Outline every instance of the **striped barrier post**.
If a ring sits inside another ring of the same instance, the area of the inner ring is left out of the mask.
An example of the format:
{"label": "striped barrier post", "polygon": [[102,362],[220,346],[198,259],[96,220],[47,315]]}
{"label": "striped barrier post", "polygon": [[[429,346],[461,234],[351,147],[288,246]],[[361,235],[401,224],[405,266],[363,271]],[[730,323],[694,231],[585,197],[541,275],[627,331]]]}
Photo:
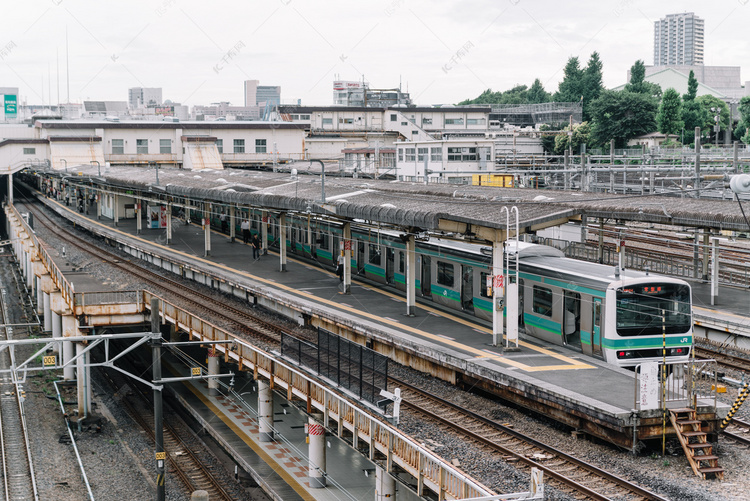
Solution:
{"label": "striped barrier post", "polygon": [[733,418],[734,415],[740,407],[744,402],[750,392],[750,382],[745,382],[730,410],[727,415],[721,423],[720,430],[724,430],[729,424]]}

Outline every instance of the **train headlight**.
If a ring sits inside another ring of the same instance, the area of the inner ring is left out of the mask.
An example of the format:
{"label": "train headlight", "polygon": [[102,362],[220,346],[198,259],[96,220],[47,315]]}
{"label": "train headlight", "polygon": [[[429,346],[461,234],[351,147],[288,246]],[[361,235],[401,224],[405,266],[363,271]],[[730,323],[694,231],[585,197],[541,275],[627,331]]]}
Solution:
{"label": "train headlight", "polygon": [[621,350],[617,352],[617,355],[618,359],[622,359],[633,358],[637,356],[637,353],[633,351],[627,350]]}
{"label": "train headlight", "polygon": [[679,356],[686,355],[687,353],[687,349],[685,348],[680,347],[678,348],[671,348],[670,351],[670,356]]}

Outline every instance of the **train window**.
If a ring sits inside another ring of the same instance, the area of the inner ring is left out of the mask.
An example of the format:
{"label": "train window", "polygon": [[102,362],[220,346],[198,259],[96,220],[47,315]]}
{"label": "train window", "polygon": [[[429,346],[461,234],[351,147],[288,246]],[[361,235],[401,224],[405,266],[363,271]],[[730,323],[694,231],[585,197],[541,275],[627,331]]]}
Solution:
{"label": "train window", "polygon": [[329,235],[325,233],[318,233],[317,238],[317,243],[320,249],[325,250],[329,249]]}
{"label": "train window", "polygon": [[454,265],[452,264],[438,261],[436,264],[437,266],[437,284],[449,287],[454,287]]}
{"label": "train window", "polygon": [[492,275],[489,273],[482,272],[480,275],[480,297],[493,297],[493,293],[491,277]]}
{"label": "train window", "polygon": [[535,286],[533,288],[533,312],[542,315],[550,317],[552,316],[552,310],[553,294],[551,290],[543,287]]}
{"label": "train window", "polygon": [[405,253],[403,252],[399,252],[399,273],[405,273]]}
{"label": "train window", "polygon": [[381,266],[381,255],[380,250],[378,245],[374,244],[369,244],[369,262],[374,265]]}
{"label": "train window", "polygon": [[616,317],[617,333],[622,336],[652,335],[684,333],[689,332],[691,327],[691,299],[689,286],[681,284],[665,283],[659,284],[650,283],[639,285],[633,285],[617,290]]}

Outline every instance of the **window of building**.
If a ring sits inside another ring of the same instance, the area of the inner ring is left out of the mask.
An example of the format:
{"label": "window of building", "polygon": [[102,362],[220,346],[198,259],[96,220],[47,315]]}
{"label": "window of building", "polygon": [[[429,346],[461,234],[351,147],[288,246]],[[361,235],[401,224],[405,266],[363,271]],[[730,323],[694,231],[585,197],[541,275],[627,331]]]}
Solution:
{"label": "window of building", "polygon": [[340,124],[353,124],[354,120],[353,118],[340,118],[339,121]]}
{"label": "window of building", "polygon": [[454,287],[454,264],[438,261],[437,262],[437,283],[444,286],[449,287]]}
{"label": "window of building", "polygon": [[124,140],[122,139],[113,139],[111,140],[112,150],[112,154],[124,154]]}
{"label": "window of building", "polygon": [[245,140],[243,139],[234,139],[233,142],[234,149],[234,153],[245,153]]}
{"label": "window of building", "polygon": [[486,122],[484,118],[477,118],[473,119],[469,118],[468,120],[467,118],[467,125],[485,125]]}
{"label": "window of building", "polygon": [[310,120],[311,116],[310,114],[300,114],[299,116],[300,120]]}
{"label": "window of building", "polygon": [[161,139],[159,140],[160,148],[160,154],[171,154],[171,140],[169,139]]}
{"label": "window of building", "polygon": [[322,125],[332,125],[332,118],[323,118],[322,121]]}
{"label": "window of building", "polygon": [[374,244],[369,244],[369,262],[374,265],[381,266],[381,255],[380,250],[378,245]]}
{"label": "window of building", "polygon": [[446,118],[445,120],[445,124],[448,125],[463,125],[464,123],[464,119],[462,118]]}
{"label": "window of building", "polygon": [[223,154],[223,139],[217,139],[216,142],[216,146],[220,154]]}
{"label": "window of building", "polygon": [[23,148],[23,153],[24,155],[28,155],[35,154],[35,148]]}
{"label": "window of building", "polygon": [[477,161],[477,147],[448,147],[448,161]]}
{"label": "window of building", "polygon": [[533,286],[533,312],[544,316],[551,317],[552,315],[552,311],[553,295],[552,290],[538,286]]}
{"label": "window of building", "polygon": [[399,162],[403,162],[404,158],[404,150],[405,149],[402,148],[398,149],[398,160]]}
{"label": "window of building", "polygon": [[442,148],[440,147],[432,147],[431,149],[430,147],[431,162],[442,162]]}
{"label": "window of building", "polygon": [[398,114],[391,114],[390,117],[390,121],[396,121],[398,120],[397,115]]}
{"label": "window of building", "polygon": [[493,291],[491,275],[490,273],[480,272],[480,287],[479,285],[480,296],[489,298],[493,297]]}
{"label": "window of building", "polygon": [[137,139],[136,142],[136,153],[139,154],[148,154],[148,140],[146,139]]}
{"label": "window of building", "polygon": [[428,153],[428,148],[418,148],[417,152],[418,158],[418,162],[424,162],[427,157]]}
{"label": "window of building", "polygon": [[422,125],[432,125],[432,118],[423,117],[422,120]]}
{"label": "window of building", "polygon": [[415,160],[415,148],[406,148],[405,151],[405,161],[408,162],[414,162]]}
{"label": "window of building", "polygon": [[255,153],[266,153],[267,151],[266,145],[267,147],[266,139],[256,139],[255,142]]}

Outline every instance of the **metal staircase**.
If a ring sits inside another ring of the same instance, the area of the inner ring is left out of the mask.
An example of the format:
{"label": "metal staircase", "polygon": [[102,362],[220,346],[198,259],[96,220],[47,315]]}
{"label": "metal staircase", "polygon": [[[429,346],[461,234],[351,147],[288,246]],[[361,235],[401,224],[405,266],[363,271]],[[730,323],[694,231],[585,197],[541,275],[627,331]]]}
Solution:
{"label": "metal staircase", "polygon": [[701,421],[697,417],[695,409],[689,408],[682,408],[678,409],[670,409],[670,419],[690,465],[695,475],[706,479],[708,475],[723,481],[724,471],[718,464],[718,457],[712,454],[712,445],[707,442],[707,434],[701,430]]}

